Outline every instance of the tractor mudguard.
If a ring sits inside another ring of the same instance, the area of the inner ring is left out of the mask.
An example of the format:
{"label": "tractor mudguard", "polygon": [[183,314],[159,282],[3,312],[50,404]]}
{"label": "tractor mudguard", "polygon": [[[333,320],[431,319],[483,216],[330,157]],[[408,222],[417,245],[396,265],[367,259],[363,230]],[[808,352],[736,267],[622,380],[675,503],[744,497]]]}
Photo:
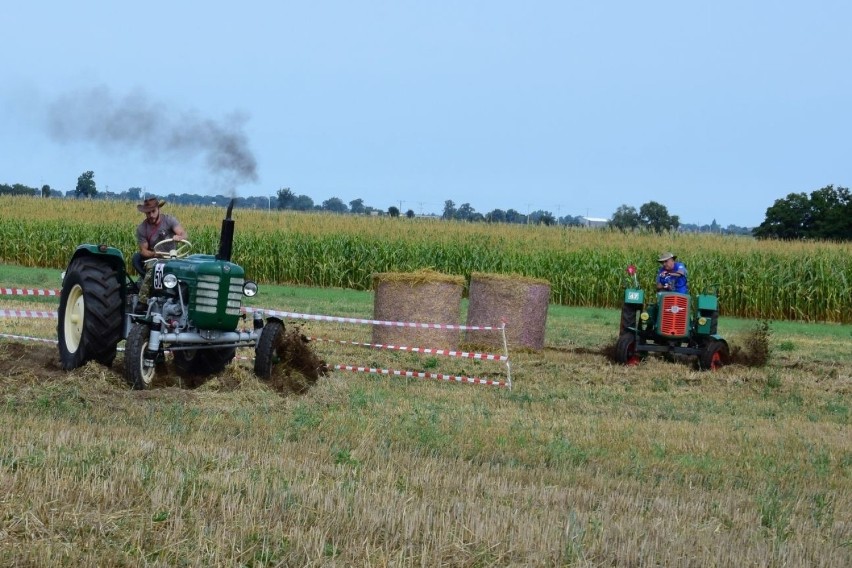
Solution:
{"label": "tractor mudguard", "polygon": [[125,273],[125,264],[123,255],[119,249],[103,244],[98,245],[90,244],[81,244],[75,250],[69,262],[69,265],[76,259],[82,256],[95,256],[100,257],[111,266],[113,266],[119,273],[120,277],[123,277]]}
{"label": "tractor mudguard", "polygon": [[707,311],[708,312],[714,312],[718,311],[718,297],[715,295],[710,295],[702,294],[697,296],[697,309],[701,312]]}

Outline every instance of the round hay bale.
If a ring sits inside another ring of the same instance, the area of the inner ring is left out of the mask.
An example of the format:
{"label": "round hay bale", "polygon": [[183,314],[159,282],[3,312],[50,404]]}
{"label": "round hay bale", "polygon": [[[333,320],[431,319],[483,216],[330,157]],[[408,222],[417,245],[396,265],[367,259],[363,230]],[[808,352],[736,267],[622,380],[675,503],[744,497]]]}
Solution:
{"label": "round hay bale", "polygon": [[[550,296],[550,283],[545,280],[513,275],[473,273],[470,281],[467,324],[471,326],[493,326],[500,325],[502,321],[506,321],[506,338],[510,348],[526,348],[536,350],[543,349],[544,345],[547,312]],[[504,347],[500,331],[481,331],[467,330],[466,343],[477,345]]]}
{"label": "round hay bale", "polygon": [[[374,319],[378,320],[411,323],[444,324],[459,325],[464,278],[427,270],[408,273],[382,273],[373,275],[374,299]],[[443,329],[373,325],[373,343],[392,345],[449,349],[457,349],[460,341],[459,329]]]}

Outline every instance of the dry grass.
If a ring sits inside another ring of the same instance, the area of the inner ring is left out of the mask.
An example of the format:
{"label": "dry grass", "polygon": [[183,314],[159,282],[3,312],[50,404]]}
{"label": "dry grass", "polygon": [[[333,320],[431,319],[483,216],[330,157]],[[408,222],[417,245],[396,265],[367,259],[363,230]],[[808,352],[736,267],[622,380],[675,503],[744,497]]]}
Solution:
{"label": "dry grass", "polygon": [[[69,374],[59,370],[55,345],[0,341],[0,565],[157,566],[557,566],[849,566],[852,562],[852,447],[849,442],[852,350],[849,334],[766,333],[771,355],[764,366],[733,365],[715,373],[697,373],[690,364],[651,358],[637,368],[612,365],[604,349],[617,328],[618,311],[581,313],[553,306],[548,318],[547,348],[539,353],[513,353],[514,390],[332,372],[298,396],[255,380],[248,361],[239,361],[198,389],[183,388],[169,366],[152,391],[130,392],[119,375],[121,354],[110,370],[93,363]],[[378,366],[500,376],[500,365],[321,343],[313,346],[328,363],[373,363]],[[370,328],[310,322],[299,333],[369,342]],[[53,334],[56,321],[2,320],[3,330]],[[753,331],[727,334],[724,318],[719,331],[744,348]],[[293,297],[288,309],[303,309]]]}

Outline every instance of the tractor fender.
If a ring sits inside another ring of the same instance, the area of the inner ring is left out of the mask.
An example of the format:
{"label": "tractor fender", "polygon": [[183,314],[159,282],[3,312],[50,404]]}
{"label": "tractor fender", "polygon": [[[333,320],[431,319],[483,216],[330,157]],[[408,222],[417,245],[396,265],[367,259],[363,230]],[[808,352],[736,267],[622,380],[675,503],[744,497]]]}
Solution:
{"label": "tractor fender", "polygon": [[96,245],[92,244],[81,244],[75,250],[69,262],[69,266],[75,259],[85,256],[98,257],[117,270],[121,279],[126,274],[124,258],[123,255],[119,249],[103,244]]}

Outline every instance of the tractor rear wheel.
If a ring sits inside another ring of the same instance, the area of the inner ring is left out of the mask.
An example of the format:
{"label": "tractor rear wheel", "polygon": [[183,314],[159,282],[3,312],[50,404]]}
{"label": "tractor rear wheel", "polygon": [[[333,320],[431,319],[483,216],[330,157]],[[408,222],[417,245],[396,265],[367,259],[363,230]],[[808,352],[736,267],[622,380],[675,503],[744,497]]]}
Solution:
{"label": "tractor rear wheel", "polygon": [[255,366],[254,368],[255,374],[259,379],[267,381],[271,378],[274,365],[279,362],[278,349],[284,339],[284,326],[280,321],[268,320],[265,325],[256,346]]}
{"label": "tractor rear wheel", "polygon": [[66,271],[62,286],[57,329],[61,365],[64,370],[71,370],[81,366],[91,359],[107,366],[111,365],[116,355],[116,347],[121,338],[123,318],[123,307],[118,270],[101,259],[83,256],[73,260]]}
{"label": "tractor rear wheel", "polygon": [[705,346],[702,352],[699,356],[699,366],[701,370],[709,370],[714,371],[729,363],[729,350],[726,342],[715,340],[710,340]]}
{"label": "tractor rear wheel", "polygon": [[626,365],[636,365],[640,363],[641,359],[636,350],[637,342],[636,334],[628,331],[620,335],[616,343],[615,354],[617,362]]}

